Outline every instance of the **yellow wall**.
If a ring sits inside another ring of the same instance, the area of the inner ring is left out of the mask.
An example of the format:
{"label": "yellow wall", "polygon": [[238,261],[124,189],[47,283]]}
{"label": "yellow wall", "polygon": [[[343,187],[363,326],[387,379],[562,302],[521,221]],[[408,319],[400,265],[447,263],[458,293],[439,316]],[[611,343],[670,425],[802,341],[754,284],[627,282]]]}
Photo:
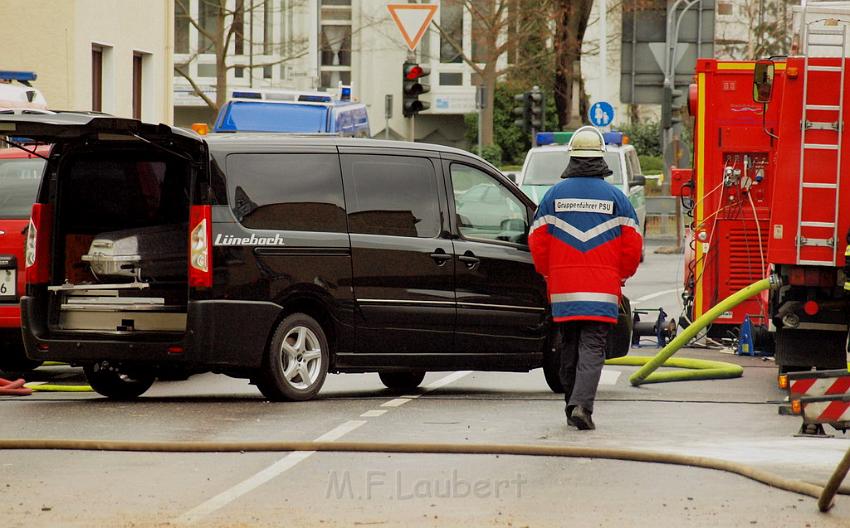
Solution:
{"label": "yellow wall", "polygon": [[173,47],[172,42],[173,0],[1,0],[0,17],[3,27],[0,43],[0,69],[31,70],[39,74],[35,86],[43,92],[50,108],[76,110],[91,110],[91,44],[104,45],[103,98],[103,111],[121,117],[132,117],[132,65],[134,52],[146,53],[143,64],[143,86],[142,121],[171,123],[173,119],[172,100]]}

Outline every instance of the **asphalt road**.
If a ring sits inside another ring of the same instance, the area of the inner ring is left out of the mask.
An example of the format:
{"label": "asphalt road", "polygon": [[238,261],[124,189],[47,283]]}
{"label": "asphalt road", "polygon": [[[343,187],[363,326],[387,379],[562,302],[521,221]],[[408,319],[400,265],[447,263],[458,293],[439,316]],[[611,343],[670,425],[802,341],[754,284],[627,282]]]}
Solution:
{"label": "asphalt road", "polygon": [[[166,454],[48,451],[0,451],[0,522],[10,526],[441,526],[817,526],[850,525],[850,497],[841,497],[830,514],[818,514],[815,501],[718,471],[654,464],[585,459],[475,455],[430,455],[303,453]],[[594,414],[598,430],[584,433],[565,426],[562,399],[548,390],[540,373],[430,372],[418,392],[401,397],[385,390],[375,374],[330,376],[318,400],[301,403],[269,403],[246,381],[202,374],[183,382],[159,382],[139,401],[116,404],[91,393],[40,393],[24,398],[0,397],[0,437],[187,441],[336,440],[382,442],[512,443],[617,447],[706,456],[741,462],[791,478],[823,482],[850,444],[843,436],[829,439],[795,438],[800,419],[778,415],[774,368],[770,361],[729,355],[722,351],[688,349],[682,355],[732,361],[746,366],[742,379],[690,382],[632,387],[626,381],[633,367],[605,367]],[[644,308],[662,307],[677,316],[678,256],[651,255],[626,292]],[[78,368],[49,367],[38,370],[36,378],[72,384],[81,376]],[[654,347],[632,351],[632,355],[652,355]]]}

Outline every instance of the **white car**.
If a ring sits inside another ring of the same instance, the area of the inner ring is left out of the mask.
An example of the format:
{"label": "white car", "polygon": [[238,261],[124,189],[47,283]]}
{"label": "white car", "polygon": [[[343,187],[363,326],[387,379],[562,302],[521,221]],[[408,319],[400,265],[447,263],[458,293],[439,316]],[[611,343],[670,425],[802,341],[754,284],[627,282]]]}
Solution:
{"label": "white car", "polygon": [[[525,158],[521,172],[516,178],[517,184],[536,204],[550,188],[561,180],[561,176],[567,166],[570,157],[568,143],[572,133],[560,133],[544,132],[537,135],[538,146],[529,150]],[[646,203],[644,190],[645,178],[642,174],[635,147],[623,141],[625,137],[621,132],[604,133],[606,144],[604,159],[613,173],[605,179],[624,193],[629,199],[636,211],[640,225],[645,236]]]}

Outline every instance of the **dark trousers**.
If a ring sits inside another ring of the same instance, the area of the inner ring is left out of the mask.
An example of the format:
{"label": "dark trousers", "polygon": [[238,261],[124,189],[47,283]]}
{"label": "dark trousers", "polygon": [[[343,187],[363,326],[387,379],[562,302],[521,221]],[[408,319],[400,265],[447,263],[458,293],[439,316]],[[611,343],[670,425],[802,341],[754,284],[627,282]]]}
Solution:
{"label": "dark trousers", "polygon": [[561,363],[560,378],[565,390],[565,398],[568,414],[571,407],[580,406],[589,412],[593,411],[594,401],[604,362],[608,336],[614,325],[596,321],[572,321],[560,323],[561,337]]}

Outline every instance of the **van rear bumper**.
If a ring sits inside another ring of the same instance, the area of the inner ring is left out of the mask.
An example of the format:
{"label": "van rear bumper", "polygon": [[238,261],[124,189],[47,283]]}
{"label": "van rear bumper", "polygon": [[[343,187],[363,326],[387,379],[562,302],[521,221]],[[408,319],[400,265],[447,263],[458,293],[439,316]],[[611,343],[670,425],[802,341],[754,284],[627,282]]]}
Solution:
{"label": "van rear bumper", "polygon": [[[116,336],[88,333],[51,333],[47,326],[47,303],[40,298],[22,297],[22,312],[21,323],[27,355],[30,359],[63,361],[71,363],[84,363],[105,360],[142,364],[179,364],[200,368],[257,368],[261,366],[265,348],[282,309],[279,305],[267,302],[228,301],[193,301],[188,304],[187,331],[182,334],[156,334]],[[175,353],[175,347],[182,347],[182,352]]]}

